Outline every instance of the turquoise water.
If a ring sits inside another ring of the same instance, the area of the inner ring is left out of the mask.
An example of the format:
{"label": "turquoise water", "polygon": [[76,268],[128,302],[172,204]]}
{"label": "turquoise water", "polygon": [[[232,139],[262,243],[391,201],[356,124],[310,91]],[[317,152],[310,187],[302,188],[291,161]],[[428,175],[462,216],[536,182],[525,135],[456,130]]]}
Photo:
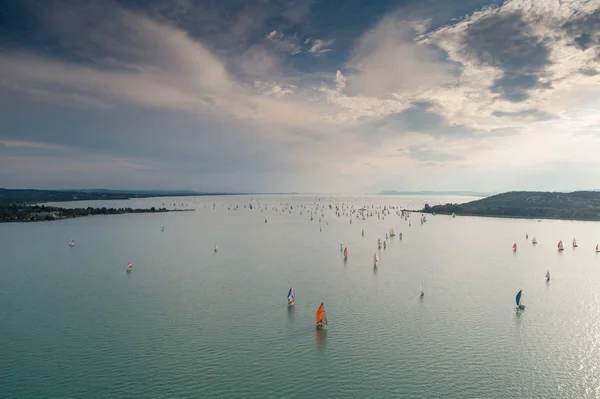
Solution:
{"label": "turquoise water", "polygon": [[[0,224],[0,398],[226,398],[382,397],[423,398],[553,397],[580,398],[600,396],[600,257],[593,250],[600,237],[599,223],[432,216],[422,226],[414,213],[411,227],[397,216],[350,221],[326,209],[320,232],[318,216],[311,222],[307,211],[300,215],[300,205],[311,206],[315,198],[290,197],[258,197],[269,210],[243,209],[250,197],[176,199],[197,211],[162,214],[100,216],[44,223]],[[342,201],[354,205],[414,205],[448,201],[440,198],[321,199],[321,205]],[[381,262],[377,270],[373,270],[373,255],[390,226],[404,235],[389,240],[387,249],[378,251]],[[325,302],[329,323],[327,332],[314,331],[315,313],[320,302]],[[120,206],[160,205],[168,199],[147,199],[108,203]],[[297,306],[288,310],[285,297],[291,285],[297,292]],[[526,311],[517,314],[514,299],[521,288]],[[286,203],[294,206],[293,214],[271,210]],[[345,263],[340,252],[340,242],[349,248],[349,259]],[[525,240],[525,234],[538,237],[537,247]],[[563,238],[566,250],[559,254],[555,244]],[[426,295],[419,298],[420,283],[425,282]],[[133,262],[133,273],[126,274],[127,261]],[[547,268],[553,275],[550,284],[544,278]],[[71,237],[77,242],[73,249],[67,245]],[[570,248],[574,236],[580,248]],[[520,246],[515,254],[511,248],[514,241]]]}

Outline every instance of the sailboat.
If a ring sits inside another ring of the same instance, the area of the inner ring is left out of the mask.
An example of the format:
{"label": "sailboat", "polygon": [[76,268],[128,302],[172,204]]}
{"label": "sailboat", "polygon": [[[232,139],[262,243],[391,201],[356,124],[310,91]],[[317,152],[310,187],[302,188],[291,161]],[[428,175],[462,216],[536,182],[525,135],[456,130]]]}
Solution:
{"label": "sailboat", "polygon": [[323,330],[327,324],[327,318],[324,305],[322,302],[318,309],[316,315],[316,326],[317,330]]}
{"label": "sailboat", "polygon": [[161,232],[164,232],[164,226],[161,227]]}
{"label": "sailboat", "polygon": [[515,252],[517,251],[517,245],[518,244],[514,243],[512,248],[514,253]]}
{"label": "sailboat", "polygon": [[214,252],[217,252],[218,250],[218,245],[215,245],[214,250]]}
{"label": "sailboat", "polygon": [[344,255],[344,259],[347,260],[348,255],[348,251],[347,248],[348,247],[344,248],[343,255]]}
{"label": "sailboat", "polygon": [[425,294],[424,289],[424,285],[425,284],[421,283],[420,290],[420,297],[423,297]]}
{"label": "sailboat", "polygon": [[132,265],[131,260],[128,264],[128,265],[126,269],[127,272],[131,272],[132,270]]}
{"label": "sailboat", "polygon": [[533,237],[532,242],[532,244],[537,244],[537,241],[535,237]]}
{"label": "sailboat", "polygon": [[266,217],[265,219],[265,223],[267,223],[268,222]]}
{"label": "sailboat", "polygon": [[75,241],[72,239],[69,243],[69,245],[71,248],[75,246]]}
{"label": "sailboat", "polygon": [[558,244],[558,251],[563,251],[564,249],[562,240],[560,240]]}
{"label": "sailboat", "polygon": [[528,240],[528,234],[526,232],[526,240]]}
{"label": "sailboat", "polygon": [[387,247],[387,241],[384,241],[383,244],[383,248],[386,249]]}
{"label": "sailboat", "polygon": [[575,248],[579,246],[577,244],[575,239],[575,238],[574,237],[572,245],[574,249]]}
{"label": "sailboat", "polygon": [[378,239],[378,249],[381,249],[381,241],[382,240]]}
{"label": "sailboat", "polygon": [[379,259],[377,253],[375,253],[374,256],[374,267],[378,267],[377,266],[379,263]]}
{"label": "sailboat", "polygon": [[517,311],[518,310],[524,310],[525,308],[525,306],[521,304],[521,302],[522,290],[520,290],[516,296]]}
{"label": "sailboat", "polygon": [[456,217],[455,213],[452,213],[452,218],[455,218]]}
{"label": "sailboat", "polygon": [[292,286],[292,288],[290,288],[288,293],[287,296],[287,300],[288,306],[293,306],[295,303],[296,296],[295,291]]}
{"label": "sailboat", "polygon": [[399,238],[401,241],[402,237],[402,232],[400,232],[399,234]]}
{"label": "sailboat", "polygon": [[395,237],[395,233],[393,228],[391,228],[389,232],[389,236],[391,237]]}
{"label": "sailboat", "polygon": [[361,233],[364,238],[364,229],[363,230],[362,228]]}
{"label": "sailboat", "polygon": [[550,274],[548,269],[547,272],[545,276],[546,277],[546,281],[549,282],[550,280]]}
{"label": "sailboat", "polygon": [[600,250],[598,244],[596,246],[595,252],[598,253],[600,252]]}

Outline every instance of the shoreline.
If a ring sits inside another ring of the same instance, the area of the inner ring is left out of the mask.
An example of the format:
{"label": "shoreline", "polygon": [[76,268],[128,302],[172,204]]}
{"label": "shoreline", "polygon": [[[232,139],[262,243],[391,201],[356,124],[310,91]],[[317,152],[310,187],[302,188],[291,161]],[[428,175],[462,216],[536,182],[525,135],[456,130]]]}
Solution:
{"label": "shoreline", "polygon": [[[600,219],[593,219],[571,218],[544,217],[526,216],[500,215],[478,214],[468,213],[454,214],[458,217],[482,217],[489,218],[512,219],[540,220],[548,220],[567,221],[600,222]],[[451,213],[439,212],[435,212],[435,216],[440,215],[449,216],[453,215]],[[433,213],[430,211],[426,211],[422,210],[418,212],[429,214]]]}
{"label": "shoreline", "polygon": [[16,204],[11,204],[7,205],[0,205],[0,223],[20,223],[49,222],[93,216],[105,216],[131,214],[146,214],[176,212],[192,212],[196,209],[186,209],[148,208],[141,208],[137,209],[131,208],[94,208],[90,207],[86,208],[72,208],[50,207],[43,205],[35,205],[35,206]]}

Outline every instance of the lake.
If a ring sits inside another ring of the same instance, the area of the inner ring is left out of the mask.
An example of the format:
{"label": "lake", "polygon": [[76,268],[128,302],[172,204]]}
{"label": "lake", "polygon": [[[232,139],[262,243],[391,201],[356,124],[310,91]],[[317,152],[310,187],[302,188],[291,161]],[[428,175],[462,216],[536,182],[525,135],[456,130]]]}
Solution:
{"label": "lake", "polygon": [[[191,212],[86,217],[53,222],[0,224],[0,398],[384,398],[599,397],[600,393],[600,257],[593,249],[600,240],[600,223],[588,222],[431,216],[421,226],[418,214],[412,214],[412,226],[395,214],[359,220],[336,216],[327,204],[345,203],[356,208],[387,205],[420,208],[425,203],[463,202],[470,198],[371,197],[347,198],[289,196],[142,198],[126,201],[71,203],[66,206],[148,207],[165,205],[197,209]],[[329,323],[326,331],[315,331],[315,314],[321,301],[325,304]],[[377,250],[377,242],[391,228],[404,236],[389,239],[387,249]],[[322,223],[304,207],[315,208],[314,202],[326,207]],[[293,309],[286,306],[286,293],[292,285],[298,297]],[[526,311],[515,311],[515,295],[521,288]],[[349,259],[344,263],[339,244],[348,247]],[[380,267],[373,269],[373,253],[379,253]],[[565,252],[557,252],[558,240],[564,240]],[[552,278],[548,284],[543,276],[549,268]],[[425,283],[425,297],[419,296],[421,282]],[[124,272],[130,260],[134,271]],[[575,236],[580,247],[570,247]],[[66,245],[74,238],[76,247]]]}

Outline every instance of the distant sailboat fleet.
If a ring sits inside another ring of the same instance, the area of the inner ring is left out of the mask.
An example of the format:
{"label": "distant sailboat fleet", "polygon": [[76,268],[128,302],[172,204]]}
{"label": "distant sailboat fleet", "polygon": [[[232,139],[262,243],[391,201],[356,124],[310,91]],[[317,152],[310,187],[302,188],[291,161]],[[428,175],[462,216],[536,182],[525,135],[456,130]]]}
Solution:
{"label": "distant sailboat fleet", "polygon": [[[338,217],[343,216],[350,216],[349,223],[351,224],[354,217],[358,220],[366,220],[367,217],[376,217],[380,220],[385,220],[385,217],[394,213],[391,209],[398,209],[395,213],[411,226],[410,218],[409,217],[410,213],[404,211],[400,212],[399,208],[389,207],[385,207],[377,209],[365,207],[359,209],[341,208],[336,204],[335,213]],[[326,329],[328,323],[324,305],[322,302],[317,310],[316,317],[316,329],[321,330]],[[392,239],[397,236],[392,226],[385,234],[385,241],[379,238],[377,241],[378,250],[387,249],[387,241],[390,240],[390,249],[393,253],[394,244]],[[322,205],[320,211],[317,205],[314,209],[301,206],[300,208],[310,213],[310,220],[313,221],[313,212],[319,219],[319,228],[322,232],[322,221],[329,225],[325,217]],[[287,303],[288,307],[294,307],[296,300],[296,293],[294,288],[290,287],[287,294]],[[526,310],[522,300],[523,291],[522,289],[517,292],[515,299],[517,311],[521,311]],[[380,262],[378,252],[385,256],[386,252],[376,251],[373,256],[373,266],[375,270],[378,267]],[[282,214],[291,214],[293,207],[283,207],[280,209],[274,206],[273,210]],[[342,252],[344,261],[348,259],[349,252],[348,247],[341,243],[340,250]],[[421,281],[419,292],[419,297],[423,298],[425,294],[425,283]],[[559,240],[557,247],[558,251],[564,251],[563,241]],[[421,213],[420,223],[422,225],[427,222],[427,217]],[[129,260],[126,269],[129,274],[132,270],[132,262]],[[550,282],[550,271],[548,269],[545,275],[546,282]],[[572,248],[578,248],[578,243],[573,237]],[[518,244],[514,242],[512,248],[513,252],[517,252]],[[68,244],[71,248],[75,246],[75,240],[71,239]],[[231,206],[227,209],[235,211],[239,209],[238,205],[234,207]],[[537,244],[538,242],[534,235],[530,244]],[[595,253],[600,253],[599,245],[597,244],[595,248]],[[262,206],[257,206],[256,211],[263,212]],[[218,252],[218,246],[214,244],[214,252]],[[361,231],[361,237],[365,236],[364,227]],[[529,241],[529,236],[526,232],[525,241]],[[398,233],[400,241],[402,238],[402,231]],[[162,232],[166,231],[163,225],[160,230]],[[216,204],[213,202],[213,209],[216,209]],[[258,223],[261,223],[262,218],[258,218]],[[264,218],[264,223],[267,224],[267,218]],[[346,228],[345,221],[349,219],[342,219]],[[457,216],[453,212],[452,219]],[[252,210],[253,208],[251,204],[248,209]],[[333,210],[332,205],[329,205],[329,209]],[[354,254],[353,259],[358,258]],[[268,210],[265,205],[264,210]],[[298,214],[302,215],[301,210]]]}

